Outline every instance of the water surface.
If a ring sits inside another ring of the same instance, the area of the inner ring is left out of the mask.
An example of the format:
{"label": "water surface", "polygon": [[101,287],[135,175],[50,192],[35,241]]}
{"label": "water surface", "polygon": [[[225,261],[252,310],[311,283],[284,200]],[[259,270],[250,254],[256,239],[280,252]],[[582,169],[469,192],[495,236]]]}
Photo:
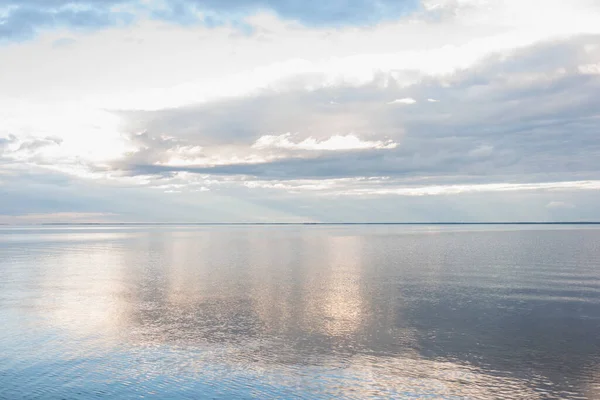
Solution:
{"label": "water surface", "polygon": [[251,398],[504,398],[509,399],[600,398],[600,227],[574,226],[176,226],[0,227],[0,399],[10,399]]}

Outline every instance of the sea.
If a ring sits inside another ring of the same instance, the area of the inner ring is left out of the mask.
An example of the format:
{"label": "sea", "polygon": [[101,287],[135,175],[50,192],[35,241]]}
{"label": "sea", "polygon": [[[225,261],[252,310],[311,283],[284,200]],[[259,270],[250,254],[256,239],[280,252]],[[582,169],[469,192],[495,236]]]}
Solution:
{"label": "sea", "polygon": [[496,399],[600,399],[600,225],[114,225],[0,226],[0,399]]}

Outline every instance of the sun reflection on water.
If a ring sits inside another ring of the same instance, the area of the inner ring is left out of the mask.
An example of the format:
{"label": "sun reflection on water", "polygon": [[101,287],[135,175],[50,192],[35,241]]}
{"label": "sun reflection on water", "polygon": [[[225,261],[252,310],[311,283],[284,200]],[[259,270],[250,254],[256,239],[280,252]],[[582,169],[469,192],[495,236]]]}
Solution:
{"label": "sun reflection on water", "polygon": [[[588,366],[552,366],[552,352],[562,335],[575,335],[583,325],[559,326],[565,319],[552,320],[560,335],[543,337],[547,342],[532,343],[527,335],[543,333],[547,318],[568,318],[557,313],[559,309],[572,310],[570,303],[556,303],[544,309],[527,309],[519,288],[540,274],[539,263],[530,272],[520,268],[537,253],[507,245],[509,236],[489,236],[478,234],[369,235],[352,231],[297,228],[280,230],[206,228],[124,233],[99,232],[95,239],[76,240],[82,232],[55,237],[24,254],[16,254],[0,262],[13,276],[3,296],[6,311],[6,299],[19,293],[19,308],[35,327],[29,334],[47,331],[53,346],[37,361],[75,360],[91,374],[108,374],[104,379],[136,382],[151,387],[159,378],[195,390],[192,381],[233,388],[252,388],[253,382],[259,395],[320,393],[320,397],[363,398],[367,397],[504,398],[575,398],[585,393],[593,398],[598,392],[596,344],[582,339],[569,341],[573,354],[556,360],[580,357]],[[589,297],[594,286],[586,285],[578,310],[593,319],[571,321],[577,324],[593,324],[598,297]],[[594,258],[579,258],[565,278],[593,273]],[[556,382],[558,370],[584,377],[577,387]],[[19,320],[8,318],[7,329],[18,333]],[[503,268],[522,275],[501,274],[494,266],[500,259]],[[495,242],[494,259],[482,246]],[[539,286],[560,285],[556,275]],[[547,301],[559,302],[566,297],[553,295]],[[467,259],[486,267],[466,265]],[[10,339],[0,335],[0,345]]]}

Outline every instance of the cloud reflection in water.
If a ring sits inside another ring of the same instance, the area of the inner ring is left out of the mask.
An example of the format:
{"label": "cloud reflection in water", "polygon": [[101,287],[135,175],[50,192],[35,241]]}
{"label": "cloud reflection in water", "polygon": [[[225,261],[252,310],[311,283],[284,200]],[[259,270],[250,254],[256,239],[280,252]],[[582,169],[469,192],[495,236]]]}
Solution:
{"label": "cloud reflection in water", "polygon": [[[4,289],[0,308],[10,336],[0,335],[0,347],[20,349],[19,357],[8,355],[15,374],[27,365],[27,344],[49,337],[42,347],[48,350],[35,361],[40,369],[66,369],[63,375],[86,373],[97,381],[136,385],[134,390],[185,396],[201,391],[219,396],[276,397],[288,395],[349,398],[427,396],[450,398],[553,398],[597,395],[600,347],[595,335],[600,317],[600,276],[597,269],[599,230],[522,230],[445,228],[433,231],[401,227],[140,227],[102,231],[55,233],[35,233],[41,240],[17,242],[20,247],[0,247],[7,255],[2,262]],[[19,319],[9,312],[15,307],[26,315]],[[59,378],[46,378],[35,385],[49,385]],[[35,328],[23,335],[25,321]],[[114,394],[117,398],[125,389],[117,384]]]}

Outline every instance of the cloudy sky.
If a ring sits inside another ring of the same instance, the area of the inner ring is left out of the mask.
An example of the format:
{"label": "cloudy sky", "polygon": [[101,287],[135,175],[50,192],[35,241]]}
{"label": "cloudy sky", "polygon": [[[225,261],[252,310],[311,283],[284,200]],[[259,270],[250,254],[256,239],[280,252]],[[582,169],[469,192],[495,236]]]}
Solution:
{"label": "cloudy sky", "polygon": [[137,0],[0,0],[0,223],[71,222],[214,222],[553,221],[600,220],[600,1],[594,0]]}

